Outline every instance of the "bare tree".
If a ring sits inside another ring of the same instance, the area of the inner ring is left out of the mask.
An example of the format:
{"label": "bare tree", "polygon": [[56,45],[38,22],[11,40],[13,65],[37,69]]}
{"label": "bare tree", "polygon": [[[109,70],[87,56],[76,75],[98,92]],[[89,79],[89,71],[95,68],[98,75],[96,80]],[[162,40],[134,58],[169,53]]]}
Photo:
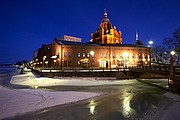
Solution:
{"label": "bare tree", "polygon": [[177,62],[179,63],[180,49],[180,28],[176,29],[175,29],[172,35],[172,37],[168,37],[164,38],[163,43],[166,50],[168,52],[172,51],[172,50],[176,52]]}
{"label": "bare tree", "polygon": [[152,49],[152,53],[151,51],[152,55],[152,57],[153,57],[155,61],[160,62],[161,61],[162,62],[163,55],[166,50],[164,46],[156,45],[158,46],[154,46]]}

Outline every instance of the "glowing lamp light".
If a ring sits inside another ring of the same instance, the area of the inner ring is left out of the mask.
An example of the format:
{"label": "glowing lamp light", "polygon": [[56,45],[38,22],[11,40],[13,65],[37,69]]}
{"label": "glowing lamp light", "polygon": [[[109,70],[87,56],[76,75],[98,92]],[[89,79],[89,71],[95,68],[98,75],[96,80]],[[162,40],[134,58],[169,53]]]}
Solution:
{"label": "glowing lamp light", "polygon": [[172,56],[173,55],[175,54],[175,51],[172,51],[170,52]]}
{"label": "glowing lamp light", "polygon": [[48,64],[48,61],[45,61],[45,64]]}
{"label": "glowing lamp light", "polygon": [[47,57],[48,56],[43,56],[43,60],[45,60]]}
{"label": "glowing lamp light", "polygon": [[123,57],[128,57],[128,53],[126,52],[124,52],[123,55]]}
{"label": "glowing lamp light", "polygon": [[57,55],[55,55],[50,58],[57,58]]}
{"label": "glowing lamp light", "polygon": [[94,51],[90,51],[90,54],[93,56],[94,55]]}
{"label": "glowing lamp light", "polygon": [[152,39],[151,41],[150,39],[149,44],[152,45],[153,43]]}

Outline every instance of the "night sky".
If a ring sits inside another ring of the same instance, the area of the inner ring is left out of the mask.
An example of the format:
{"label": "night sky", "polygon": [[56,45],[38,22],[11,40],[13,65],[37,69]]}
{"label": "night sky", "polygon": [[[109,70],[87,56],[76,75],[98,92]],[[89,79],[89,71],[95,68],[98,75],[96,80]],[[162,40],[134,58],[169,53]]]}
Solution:
{"label": "night sky", "polygon": [[109,18],[111,22],[118,30],[122,31],[124,44],[129,43],[135,44],[135,33],[138,32],[140,40],[147,46],[149,40],[153,40],[155,45],[161,44],[164,37],[172,36],[171,35],[175,28],[180,28],[180,0],[0,0],[0,64],[7,63],[15,63],[16,61],[25,60],[23,59],[30,60],[32,57],[33,51],[38,49],[43,44],[52,43],[54,37],[58,38],[65,34],[74,36],[82,38],[83,42],[88,42],[91,38],[90,33],[95,32],[103,18],[104,8],[106,8]]}

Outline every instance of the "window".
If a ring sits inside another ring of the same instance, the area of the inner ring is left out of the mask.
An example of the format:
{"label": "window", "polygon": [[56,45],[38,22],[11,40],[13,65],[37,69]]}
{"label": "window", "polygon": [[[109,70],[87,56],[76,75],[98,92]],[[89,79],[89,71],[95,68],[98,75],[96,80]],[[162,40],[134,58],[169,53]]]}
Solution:
{"label": "window", "polygon": [[114,59],[115,55],[113,52],[111,55],[111,59],[113,57]]}
{"label": "window", "polygon": [[68,67],[71,67],[71,61],[68,61]]}
{"label": "window", "polygon": [[107,53],[104,53],[104,58],[108,57],[107,56]]}
{"label": "window", "polygon": [[123,58],[122,54],[120,54],[120,58]]}
{"label": "window", "polygon": [[134,54],[132,54],[132,58],[134,58]]}
{"label": "window", "polygon": [[61,56],[59,51],[58,54],[58,58]]}
{"label": "window", "polygon": [[65,51],[64,53],[64,57],[67,57],[67,55]]}
{"label": "window", "polygon": [[47,51],[50,51],[50,48],[48,46]]}
{"label": "window", "polygon": [[69,51],[68,56],[69,57],[71,57],[71,53]]}
{"label": "window", "polygon": [[100,55],[101,59],[103,56],[101,52]]}
{"label": "window", "polygon": [[83,53],[83,57],[85,57],[85,53]]}
{"label": "window", "polygon": [[87,53],[87,57],[90,57],[90,53]]}
{"label": "window", "polygon": [[67,61],[64,61],[64,67],[67,67]]}
{"label": "window", "polygon": [[78,57],[82,56],[80,55],[82,54],[78,53]]}

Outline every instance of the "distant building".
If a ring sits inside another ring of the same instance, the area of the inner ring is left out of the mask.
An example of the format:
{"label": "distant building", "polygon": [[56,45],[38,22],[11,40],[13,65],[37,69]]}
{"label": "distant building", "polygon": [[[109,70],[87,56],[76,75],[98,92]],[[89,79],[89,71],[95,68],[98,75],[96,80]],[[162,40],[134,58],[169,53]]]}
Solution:
{"label": "distant building", "polygon": [[66,35],[64,35],[58,39],[68,41],[75,42],[81,42],[82,39],[80,38],[75,37]]}
{"label": "distant building", "polygon": [[35,67],[51,67],[61,69],[91,69],[89,68],[98,69],[102,68],[106,69],[115,68],[120,68],[132,66],[143,65],[150,65],[150,48],[145,46],[142,45],[144,44],[137,44],[137,41],[141,42],[140,41],[136,33],[136,44],[122,44],[122,34],[121,32],[117,32],[116,27],[112,27],[112,25],[107,17],[107,13],[105,10],[104,14],[104,18],[100,24],[100,28],[96,31],[97,32],[92,34],[92,38],[90,42],[86,43],[82,43],[80,38],[73,37],[71,36],[67,36],[65,35],[59,39],[54,38],[52,44],[44,45],[39,49],[37,55],[36,59],[34,59],[34,63]]}

